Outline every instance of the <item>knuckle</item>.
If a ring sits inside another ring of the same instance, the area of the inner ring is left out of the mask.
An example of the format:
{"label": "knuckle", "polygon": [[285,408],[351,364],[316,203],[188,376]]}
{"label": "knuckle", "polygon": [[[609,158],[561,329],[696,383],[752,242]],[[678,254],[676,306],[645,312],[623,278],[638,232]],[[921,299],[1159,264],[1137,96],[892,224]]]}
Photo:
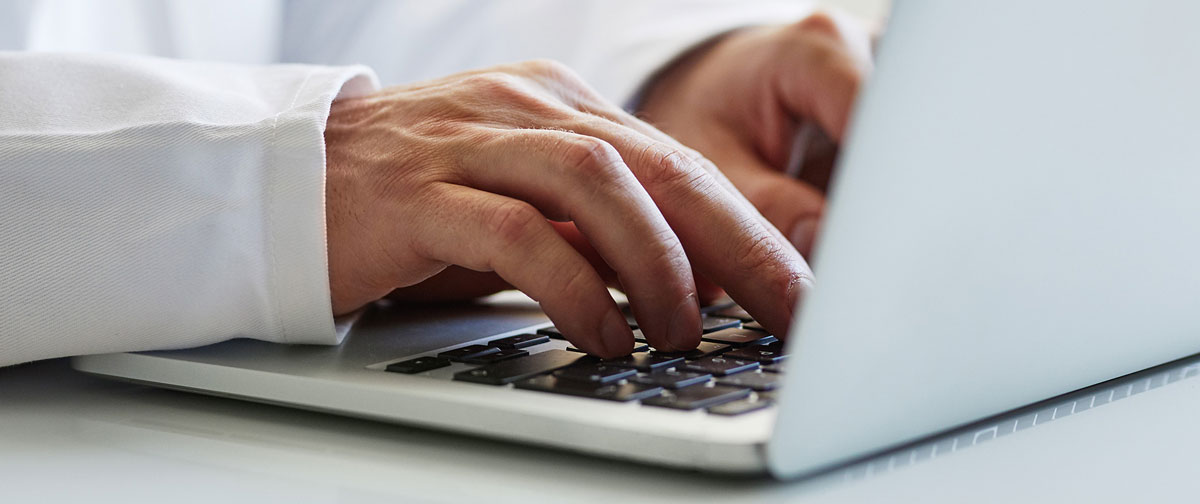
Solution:
{"label": "knuckle", "polygon": [[486,96],[504,99],[510,99],[514,97],[523,97],[529,94],[520,77],[507,72],[493,71],[473,75],[465,78],[464,85]]}
{"label": "knuckle", "polygon": [[674,190],[683,189],[697,189],[711,181],[709,174],[684,151],[676,148],[661,148],[653,145],[649,145],[642,150],[641,177],[645,185],[669,187]]}
{"label": "knuckle", "polygon": [[536,224],[545,219],[534,207],[526,203],[518,201],[514,201],[501,205],[495,209],[489,219],[489,231],[500,240],[501,244],[507,246],[523,242],[534,232]]}
{"label": "knuckle", "polygon": [[764,268],[768,268],[780,260],[783,253],[783,248],[776,240],[772,234],[764,230],[751,237],[735,244],[733,251],[734,257],[746,274],[754,274],[761,277]]}
{"label": "knuckle", "polygon": [[[682,244],[672,230],[668,227],[655,233],[654,239],[664,245],[653,263],[656,269],[661,268],[661,271],[672,272],[680,276],[691,277],[691,266]],[[688,293],[680,291],[680,297]]]}
{"label": "knuckle", "polygon": [[613,146],[607,142],[598,138],[590,137],[580,137],[565,143],[563,164],[576,173],[582,174],[586,177],[608,180],[616,179],[620,176],[620,172],[625,170],[623,162],[619,154]]}
{"label": "knuckle", "polygon": [[582,267],[563,267],[549,278],[565,279],[565,281],[555,282],[556,298],[565,300],[580,299],[592,294],[594,290],[593,280],[594,273]]}
{"label": "knuckle", "polygon": [[565,64],[559,61],[547,58],[539,58],[522,63],[529,71],[536,74],[554,77],[567,76],[573,77],[575,73],[572,69]]}

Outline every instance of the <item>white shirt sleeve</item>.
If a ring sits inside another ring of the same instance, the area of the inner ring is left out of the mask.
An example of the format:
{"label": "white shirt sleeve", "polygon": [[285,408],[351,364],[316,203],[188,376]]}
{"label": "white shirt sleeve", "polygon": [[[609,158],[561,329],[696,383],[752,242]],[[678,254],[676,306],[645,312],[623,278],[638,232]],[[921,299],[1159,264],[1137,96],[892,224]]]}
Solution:
{"label": "white shirt sleeve", "polygon": [[0,365],[67,355],[198,346],[237,337],[292,343],[337,343],[330,305],[324,225],[324,127],[330,103],[337,96],[363,94],[378,87],[373,73],[364,67],[262,66],[199,63],[124,56],[0,53]]}
{"label": "white shirt sleeve", "polygon": [[286,5],[282,29],[281,58],[285,61],[328,64],[365,63],[377,71],[383,84],[390,85],[435,78],[468,69],[535,58],[554,58],[574,68],[607,99],[626,105],[651,75],[690,48],[724,32],[741,27],[794,22],[813,10],[812,0],[402,0],[383,2],[330,2],[323,0],[294,0]]}

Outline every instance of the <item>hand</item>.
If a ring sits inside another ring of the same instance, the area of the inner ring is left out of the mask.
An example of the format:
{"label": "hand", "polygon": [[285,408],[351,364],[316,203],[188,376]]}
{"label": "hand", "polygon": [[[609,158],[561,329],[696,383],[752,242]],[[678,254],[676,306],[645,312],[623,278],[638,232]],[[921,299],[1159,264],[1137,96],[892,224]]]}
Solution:
{"label": "hand", "polygon": [[[334,313],[347,313],[402,287],[415,286],[453,265],[477,272],[490,272],[534,298],[576,347],[606,358],[630,353],[634,340],[599,271],[567,240],[574,232],[613,272],[628,295],[636,320],[653,346],[667,350],[694,349],[700,338],[698,295],[693,268],[724,289],[771,330],[786,334],[795,300],[811,281],[811,272],[796,250],[743,198],[709,161],[602,99],[562,65],[532,61],[455,75],[440,80],[387,89],[371,96],[335,101],[327,125],[327,228],[331,290]],[[457,288],[473,294],[480,286],[459,284]],[[455,270],[460,281],[481,278]],[[561,235],[548,219],[565,229]]]}
{"label": "hand", "polygon": [[790,238],[801,254],[809,255],[824,204],[823,193],[832,169],[832,149],[824,149],[828,155],[806,164],[799,181],[783,174],[789,159],[792,140],[801,121],[815,121],[834,141],[842,139],[859,85],[871,68],[869,33],[849,20],[837,20],[821,12],[789,26],[753,28],[731,33],[689,54],[661,74],[647,91],[639,114],[672,136],[713,160],[758,209]]}

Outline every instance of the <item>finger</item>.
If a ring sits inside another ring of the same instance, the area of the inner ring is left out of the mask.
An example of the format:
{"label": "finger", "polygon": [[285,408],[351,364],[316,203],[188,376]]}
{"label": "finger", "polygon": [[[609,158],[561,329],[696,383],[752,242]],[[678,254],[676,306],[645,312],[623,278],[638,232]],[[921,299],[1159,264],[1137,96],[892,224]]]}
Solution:
{"label": "finger", "polygon": [[615,147],[658,206],[680,240],[696,268],[724,289],[769,329],[784,335],[790,323],[793,309],[803,290],[813,282],[811,272],[795,248],[742,197],[722,175],[704,164],[695,152],[654,140],[629,127],[599,118],[576,120],[575,131],[604,139]]}
{"label": "finger", "polygon": [[741,142],[731,137],[718,140],[716,151],[721,153],[720,164],[738,172],[736,186],[763,216],[784,234],[802,256],[810,259],[816,234],[825,204],[825,198],[821,191],[805,182],[791,178],[771,168],[749,148],[735,145],[731,146],[720,145],[724,142]]}
{"label": "finger", "polygon": [[[713,140],[719,147],[712,150],[723,154],[724,158],[715,160],[728,169],[737,169],[750,173],[738,179],[742,187],[736,186],[709,160],[697,153],[688,154],[705,166],[728,191],[759,215],[760,220],[769,223],[768,230],[778,238],[795,246],[798,252],[806,257],[810,254],[818,219],[824,204],[824,197],[809,186],[778,174],[767,176],[760,172],[775,172],[760,159],[752,154],[755,149],[745,145],[739,145],[743,140],[731,134],[724,135],[712,131]],[[579,106],[586,111],[623,124],[654,139],[688,151],[686,147],[653,126],[622,110],[604,106],[602,102],[580,102]]]}
{"label": "finger", "polygon": [[781,43],[778,70],[773,77],[775,86],[785,107],[798,119],[811,117],[836,140],[842,141],[854,101],[863,80],[871,65],[869,56],[851,41],[855,34],[845,33],[834,18],[819,12],[799,22],[781,29],[780,37]]}
{"label": "finger", "polygon": [[634,342],[631,330],[600,278],[587,262],[556,233],[540,212],[525,202],[460,186],[446,184],[427,193],[426,207],[430,214],[418,227],[413,249],[423,257],[465,267],[477,271],[494,271],[502,278],[538,302],[554,323],[576,347],[602,357],[614,357],[630,353]]}
{"label": "finger", "polygon": [[700,328],[698,298],[690,264],[681,244],[653,201],[612,146],[598,138],[560,131],[542,130],[495,130],[465,161],[462,176],[465,185],[527,201],[554,220],[572,221],[599,255],[616,273],[618,282],[629,296],[631,306],[648,341],[657,348],[675,351],[694,348],[698,341]]}

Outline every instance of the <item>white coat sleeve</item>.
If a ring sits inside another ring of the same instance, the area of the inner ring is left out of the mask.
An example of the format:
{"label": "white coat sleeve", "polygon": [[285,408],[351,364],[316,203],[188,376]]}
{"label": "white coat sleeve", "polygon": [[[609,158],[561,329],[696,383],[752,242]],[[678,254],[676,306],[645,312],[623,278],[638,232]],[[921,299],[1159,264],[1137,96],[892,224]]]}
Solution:
{"label": "white coat sleeve", "polygon": [[100,55],[0,53],[0,365],[68,355],[189,347],[240,337],[292,343],[337,343],[331,311],[324,227],[324,127],[331,101],[338,95],[366,93],[378,86],[372,72],[364,67],[248,66]]}
{"label": "white coat sleeve", "polygon": [[321,0],[295,0],[288,3],[282,28],[282,58],[287,61],[335,64],[364,63],[376,70],[384,84],[390,85],[435,78],[467,69],[536,58],[558,59],[575,69],[603,95],[618,104],[626,105],[651,75],[687,50],[719,34],[741,27],[794,22],[814,9],[812,0],[438,0],[401,0],[386,2],[329,2]]}

